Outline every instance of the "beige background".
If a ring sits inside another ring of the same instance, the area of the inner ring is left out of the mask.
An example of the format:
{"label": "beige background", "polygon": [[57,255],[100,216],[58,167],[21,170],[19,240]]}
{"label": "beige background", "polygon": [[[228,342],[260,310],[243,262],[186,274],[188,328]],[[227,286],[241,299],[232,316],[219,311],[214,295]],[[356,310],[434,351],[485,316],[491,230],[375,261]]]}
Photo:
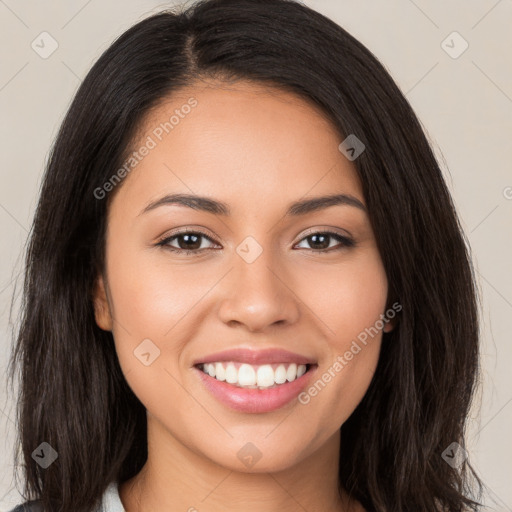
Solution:
{"label": "beige background", "polygon": [[[510,319],[512,315],[512,174],[512,56],[512,0],[431,1],[423,0],[305,0],[307,4],[335,20],[370,49],[388,69],[416,111],[439,157],[473,250],[482,297],[482,384],[468,429],[468,455],[491,490],[487,503],[494,503],[489,510],[512,511],[512,389]],[[23,248],[34,211],[44,163],[61,120],[82,78],[113,39],[134,23],[168,4],[146,0],[101,1],[97,0],[37,1],[0,0],[0,140],[1,148],[0,185],[0,332],[1,338],[0,375],[4,375],[12,343],[9,309],[17,274],[21,271]],[[8,510],[21,501],[13,481],[14,404],[2,379],[0,394],[0,511]],[[48,31],[60,46],[48,59],[42,59],[30,46],[42,31]],[[455,59],[465,42],[470,46]]]}

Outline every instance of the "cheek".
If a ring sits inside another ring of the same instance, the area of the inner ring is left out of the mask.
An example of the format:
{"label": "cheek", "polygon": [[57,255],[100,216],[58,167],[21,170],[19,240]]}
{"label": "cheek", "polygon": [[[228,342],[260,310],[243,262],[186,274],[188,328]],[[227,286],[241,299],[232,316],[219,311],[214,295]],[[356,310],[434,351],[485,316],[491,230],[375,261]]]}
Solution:
{"label": "cheek", "polygon": [[201,292],[209,282],[215,283],[211,273],[202,275],[183,267],[168,265],[163,257],[156,258],[156,249],[126,249],[126,256],[116,259],[112,258],[109,280],[117,318],[134,337],[148,337],[152,335],[160,339],[174,329],[179,319],[188,313],[201,297]]}
{"label": "cheek", "polygon": [[316,317],[321,320],[317,324],[322,325],[327,347],[326,356],[317,370],[315,378],[302,396],[301,403],[305,405],[304,415],[308,410],[311,417],[318,418],[319,426],[325,430],[326,435],[334,428],[338,428],[352,413],[364,396],[373,377],[379,358],[382,335],[381,315],[385,312],[388,285],[386,276],[378,252],[369,252],[365,256],[338,268],[336,272],[316,273],[314,282],[307,283],[310,290],[308,296]]}
{"label": "cheek", "polygon": [[310,277],[314,273],[314,279],[308,278],[303,280],[300,293],[301,297],[314,314],[329,341],[331,346],[343,351],[346,343],[355,338],[366,328],[373,326],[385,309],[387,297],[388,284],[384,269],[377,251],[369,251],[361,254],[352,260],[348,260],[336,266],[318,266],[305,274]]}
{"label": "cheek", "polygon": [[180,355],[187,340],[195,335],[187,316],[201,297],[202,281],[190,280],[191,273],[163,264],[139,249],[126,248],[117,250],[118,255],[124,253],[126,257],[116,257],[116,252],[112,251],[109,270],[109,279],[112,301],[115,305],[114,312],[114,339],[119,362],[129,386],[148,410],[155,411],[171,410],[178,402],[183,409],[190,400],[179,384],[183,379],[180,366]]}
{"label": "cheek", "polygon": [[[180,326],[179,321],[187,312],[195,297],[194,292],[181,272],[170,272],[151,257],[154,250],[150,248],[133,247],[123,241],[123,236],[112,240],[107,252],[108,279],[114,318],[113,333],[119,360],[127,378],[138,379],[143,376],[144,381],[140,383],[146,387],[150,385],[156,372],[147,370],[161,366],[168,350],[179,354],[179,348],[174,341],[179,339],[175,332]],[[146,367],[137,356],[144,346],[144,353],[149,352],[152,363]]]}

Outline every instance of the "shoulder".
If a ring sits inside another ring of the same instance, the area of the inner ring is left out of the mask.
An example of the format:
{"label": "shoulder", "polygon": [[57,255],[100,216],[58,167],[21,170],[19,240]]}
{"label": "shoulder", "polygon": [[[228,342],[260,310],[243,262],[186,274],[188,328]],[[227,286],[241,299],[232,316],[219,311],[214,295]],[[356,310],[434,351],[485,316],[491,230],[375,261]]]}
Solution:
{"label": "shoulder", "polygon": [[33,501],[28,501],[24,503],[17,506],[9,512],[44,512],[41,500],[31,500]]}

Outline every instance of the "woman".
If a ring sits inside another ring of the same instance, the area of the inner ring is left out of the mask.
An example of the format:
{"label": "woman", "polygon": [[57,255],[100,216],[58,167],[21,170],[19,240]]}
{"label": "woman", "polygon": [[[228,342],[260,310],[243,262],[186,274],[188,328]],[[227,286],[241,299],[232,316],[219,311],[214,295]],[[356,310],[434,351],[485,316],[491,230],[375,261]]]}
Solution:
{"label": "woman", "polygon": [[448,511],[478,510],[479,504],[470,497],[470,475],[483,487],[464,454],[464,427],[478,374],[478,320],[476,295],[469,251],[443,176],[414,112],[383,66],[362,44],[333,22],[302,4],[288,0],[205,0],[181,12],[165,11],[136,24],[111,45],[86,76],[61,127],[46,172],[29,245],[21,324],[12,363],[21,367],[19,414],[20,440],[26,474],[25,493],[32,507],[66,511],[115,510],[133,512],[169,510]]}

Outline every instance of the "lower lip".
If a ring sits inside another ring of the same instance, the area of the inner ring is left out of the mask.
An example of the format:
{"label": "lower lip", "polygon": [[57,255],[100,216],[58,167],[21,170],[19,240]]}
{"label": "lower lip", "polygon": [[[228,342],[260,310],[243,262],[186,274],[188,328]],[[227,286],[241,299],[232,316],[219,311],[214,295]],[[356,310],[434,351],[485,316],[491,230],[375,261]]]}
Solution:
{"label": "lower lip", "polygon": [[253,389],[240,387],[215,379],[198,368],[194,367],[205,386],[220,402],[235,410],[246,413],[262,413],[274,411],[284,406],[298,396],[308,383],[317,366],[313,365],[309,370],[300,377],[291,382],[287,382],[273,388],[265,389]]}

